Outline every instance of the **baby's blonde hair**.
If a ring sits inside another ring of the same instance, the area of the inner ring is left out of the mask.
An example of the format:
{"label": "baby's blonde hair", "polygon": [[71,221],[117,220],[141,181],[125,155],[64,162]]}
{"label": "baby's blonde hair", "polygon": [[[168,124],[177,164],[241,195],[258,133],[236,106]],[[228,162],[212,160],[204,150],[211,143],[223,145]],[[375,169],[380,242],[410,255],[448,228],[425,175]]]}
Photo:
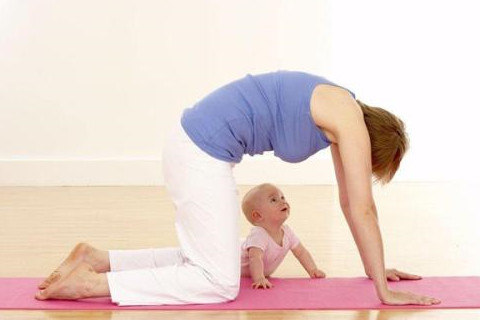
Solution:
{"label": "baby's blonde hair", "polygon": [[269,183],[263,183],[252,188],[245,194],[242,200],[242,210],[247,220],[253,225],[255,225],[255,221],[253,219],[252,212],[254,211],[256,203],[256,197],[257,193],[263,189],[263,188],[272,186],[276,188],[273,184]]}

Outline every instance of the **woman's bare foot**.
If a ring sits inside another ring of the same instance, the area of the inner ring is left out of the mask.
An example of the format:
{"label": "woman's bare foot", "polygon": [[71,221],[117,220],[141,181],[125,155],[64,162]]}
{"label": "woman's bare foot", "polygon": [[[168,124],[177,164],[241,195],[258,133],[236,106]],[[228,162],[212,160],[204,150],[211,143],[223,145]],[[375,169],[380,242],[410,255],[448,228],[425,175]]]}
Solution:
{"label": "woman's bare foot", "polygon": [[61,263],[59,267],[48,276],[38,287],[40,289],[45,289],[62,278],[66,276],[82,262],[86,263],[92,266],[94,271],[102,273],[105,272],[110,271],[110,267],[108,251],[99,250],[85,243],[79,243],[74,248],[66,259]]}
{"label": "woman's bare foot", "polygon": [[35,298],[39,300],[57,299],[66,300],[74,300],[87,298],[111,296],[110,295],[106,273],[97,273],[88,263],[80,262],[70,273],[54,283],[50,284],[48,288],[41,290],[36,293]]}

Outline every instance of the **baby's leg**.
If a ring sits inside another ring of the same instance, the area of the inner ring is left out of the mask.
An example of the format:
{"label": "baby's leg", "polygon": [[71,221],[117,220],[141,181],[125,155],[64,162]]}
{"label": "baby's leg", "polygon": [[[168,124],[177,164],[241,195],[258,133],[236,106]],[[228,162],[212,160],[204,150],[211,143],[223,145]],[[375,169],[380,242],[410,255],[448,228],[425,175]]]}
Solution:
{"label": "baby's leg", "polygon": [[39,285],[39,289],[45,289],[53,283],[58,281],[66,276],[81,263],[86,263],[92,266],[93,270],[98,273],[102,273],[110,271],[110,267],[109,256],[107,251],[97,249],[90,245],[85,243],[78,243],[73,249],[65,260]]}

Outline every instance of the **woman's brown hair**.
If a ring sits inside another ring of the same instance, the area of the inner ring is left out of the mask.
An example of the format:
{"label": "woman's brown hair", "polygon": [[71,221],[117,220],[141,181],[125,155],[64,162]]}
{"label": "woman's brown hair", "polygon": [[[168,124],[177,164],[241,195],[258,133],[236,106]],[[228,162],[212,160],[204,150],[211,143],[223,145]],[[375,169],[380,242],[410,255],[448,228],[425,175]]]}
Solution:
{"label": "woman's brown hair", "polygon": [[402,159],[409,147],[409,142],[403,121],[391,113],[381,108],[369,106],[358,100],[357,101],[364,113],[364,120],[370,135],[372,164],[372,170],[376,180],[382,183],[388,183],[393,178],[399,167]]}

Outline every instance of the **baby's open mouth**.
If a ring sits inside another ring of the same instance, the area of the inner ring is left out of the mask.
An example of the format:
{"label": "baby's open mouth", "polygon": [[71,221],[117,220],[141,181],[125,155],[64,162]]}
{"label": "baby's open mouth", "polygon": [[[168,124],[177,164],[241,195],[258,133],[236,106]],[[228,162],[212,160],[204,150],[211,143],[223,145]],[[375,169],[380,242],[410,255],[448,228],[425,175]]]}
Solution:
{"label": "baby's open mouth", "polygon": [[287,211],[288,209],[288,207],[284,207],[286,208],[281,209],[281,211]]}

